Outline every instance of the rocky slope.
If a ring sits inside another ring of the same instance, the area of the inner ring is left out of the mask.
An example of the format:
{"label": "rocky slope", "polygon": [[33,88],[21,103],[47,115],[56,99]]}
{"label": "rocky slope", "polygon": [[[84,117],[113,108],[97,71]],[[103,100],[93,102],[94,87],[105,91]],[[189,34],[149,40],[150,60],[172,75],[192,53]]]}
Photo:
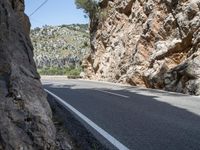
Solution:
{"label": "rocky slope", "polygon": [[30,25],[28,17],[24,13],[24,0],[1,0],[0,3],[0,69],[0,150],[32,150],[36,149],[49,150],[55,149],[55,129],[51,119],[51,111],[46,99],[46,95],[42,88],[39,78],[40,78],[36,71],[36,67],[33,58],[33,48],[29,38],[29,31]]}
{"label": "rocky slope", "polygon": [[105,16],[99,20],[98,27],[91,35],[93,35],[91,42],[92,46],[92,52],[83,65],[88,78],[95,79],[126,83],[133,85],[145,86],[151,88],[156,88],[179,92],[200,95],[200,9],[200,0],[101,0],[100,2],[101,10]]}
{"label": "rocky slope", "polygon": [[58,67],[62,68],[65,67],[69,67],[80,66],[80,64],[85,55],[88,54],[89,50],[90,50],[89,43],[89,36],[88,25],[86,24],[72,24],[72,25],[50,26],[45,26],[41,28],[36,28],[32,30],[31,31],[31,38],[33,43],[34,51],[34,57],[36,64],[38,68],[53,67]]}

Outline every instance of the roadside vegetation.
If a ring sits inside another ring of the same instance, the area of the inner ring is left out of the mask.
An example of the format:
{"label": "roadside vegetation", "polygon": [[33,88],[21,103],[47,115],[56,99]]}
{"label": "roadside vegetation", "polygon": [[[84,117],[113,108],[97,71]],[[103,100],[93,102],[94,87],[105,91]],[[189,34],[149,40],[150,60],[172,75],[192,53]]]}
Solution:
{"label": "roadside vegetation", "polygon": [[38,69],[38,73],[41,75],[64,75],[68,76],[79,77],[82,70],[82,69],[81,67],[75,68],[67,68],[51,67],[48,67],[44,68]]}

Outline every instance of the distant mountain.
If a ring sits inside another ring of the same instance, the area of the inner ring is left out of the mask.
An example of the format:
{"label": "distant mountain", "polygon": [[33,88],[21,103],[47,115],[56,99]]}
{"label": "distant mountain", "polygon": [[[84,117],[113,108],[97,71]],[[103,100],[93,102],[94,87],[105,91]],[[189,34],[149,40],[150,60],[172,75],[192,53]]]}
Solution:
{"label": "distant mountain", "polygon": [[55,67],[64,68],[75,67],[80,66],[80,64],[85,55],[89,53],[90,46],[89,48],[89,36],[88,25],[86,24],[73,24],[71,25],[49,26],[45,26],[41,28],[36,28],[32,30],[31,31],[31,39],[33,44],[34,50],[34,57],[36,64],[38,68],[44,68]]}

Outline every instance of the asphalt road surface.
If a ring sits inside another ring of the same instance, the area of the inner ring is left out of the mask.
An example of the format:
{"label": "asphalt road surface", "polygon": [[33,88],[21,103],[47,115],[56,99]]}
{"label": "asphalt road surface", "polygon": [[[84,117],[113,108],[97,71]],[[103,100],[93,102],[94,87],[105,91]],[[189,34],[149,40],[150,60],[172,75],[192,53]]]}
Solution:
{"label": "asphalt road surface", "polygon": [[190,96],[179,94],[166,92],[157,90],[153,90],[128,86],[124,86],[116,84],[81,80],[46,80],[48,79],[42,81],[45,89],[46,89],[61,99],[65,101],[72,111],[78,111],[74,114],[78,113],[80,120],[83,120],[84,125],[103,143],[107,145],[111,149],[151,150],[200,150],[200,97]]}

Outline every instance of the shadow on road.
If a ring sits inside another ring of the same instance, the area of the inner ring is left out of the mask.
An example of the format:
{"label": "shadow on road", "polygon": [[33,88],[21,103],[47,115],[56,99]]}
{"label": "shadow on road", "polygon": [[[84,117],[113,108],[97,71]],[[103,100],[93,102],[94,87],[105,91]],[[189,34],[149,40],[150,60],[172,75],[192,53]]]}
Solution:
{"label": "shadow on road", "polygon": [[[68,85],[56,86],[52,84],[47,84],[43,86],[66,101],[101,127],[124,144],[131,149],[144,150],[200,150],[200,116],[181,108],[157,100],[158,96],[147,96],[139,94],[136,92],[131,92],[127,89],[123,90],[114,90],[102,88],[93,88],[89,89],[76,87],[76,85]],[[105,90],[109,92],[114,92],[120,94],[124,94],[130,97],[127,99],[97,91],[95,89],[101,90]],[[175,94],[174,98],[179,96]]]}

